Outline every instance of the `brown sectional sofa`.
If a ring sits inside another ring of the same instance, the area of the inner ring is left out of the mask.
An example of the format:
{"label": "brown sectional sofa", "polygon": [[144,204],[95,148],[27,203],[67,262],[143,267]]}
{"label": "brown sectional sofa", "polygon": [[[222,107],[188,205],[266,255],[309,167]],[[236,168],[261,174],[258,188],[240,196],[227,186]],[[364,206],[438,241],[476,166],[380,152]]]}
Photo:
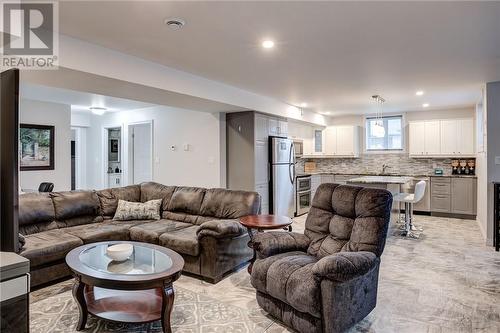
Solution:
{"label": "brown sectional sofa", "polygon": [[[19,253],[30,260],[33,287],[70,275],[65,262],[65,255],[72,249],[82,244],[110,240],[130,240],[158,244],[169,248],[181,254],[185,261],[184,271],[198,275],[211,282],[218,282],[222,276],[252,258],[252,252],[247,246],[249,239],[245,229],[241,226],[237,219],[242,216],[260,213],[260,196],[254,192],[237,191],[188,187],[165,186],[157,183],[149,182],[138,185],[95,191],[80,191],[27,194],[21,195],[19,201],[19,232],[24,235],[26,243]],[[144,202],[155,199],[162,199],[161,220],[114,221],[113,218],[119,199],[136,202]]]}

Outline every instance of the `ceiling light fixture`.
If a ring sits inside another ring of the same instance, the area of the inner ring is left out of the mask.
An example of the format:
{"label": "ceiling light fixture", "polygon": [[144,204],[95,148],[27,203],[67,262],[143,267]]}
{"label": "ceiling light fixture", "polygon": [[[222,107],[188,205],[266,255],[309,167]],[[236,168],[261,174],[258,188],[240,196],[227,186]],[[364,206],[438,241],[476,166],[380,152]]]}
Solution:
{"label": "ceiling light fixture", "polygon": [[262,47],[266,49],[270,49],[274,47],[275,44],[274,41],[270,40],[264,40],[262,43]]}
{"label": "ceiling light fixture", "polygon": [[430,104],[429,103],[425,103],[421,105],[423,106],[421,107],[426,108],[430,106]]}
{"label": "ceiling light fixture", "polygon": [[173,30],[179,30],[184,27],[185,23],[186,24],[185,20],[178,18],[168,18],[164,20],[164,24],[166,25]]}
{"label": "ceiling light fixture", "polygon": [[416,96],[420,96],[424,95],[424,91],[418,91],[414,94],[416,94]]}
{"label": "ceiling light fixture", "polygon": [[304,102],[303,101],[300,105],[300,107],[304,107],[304,108],[308,106],[308,104]]}
{"label": "ceiling light fixture", "polygon": [[89,111],[90,109],[92,113],[98,115],[103,115],[107,110],[108,109],[104,107],[100,107],[92,106],[94,107],[89,107]]}
{"label": "ceiling light fixture", "polygon": [[375,137],[381,138],[385,137],[385,130],[382,117],[383,115],[383,104],[386,100],[379,95],[372,95],[372,99],[377,103],[377,107],[376,112],[375,121],[372,128],[372,132]]}

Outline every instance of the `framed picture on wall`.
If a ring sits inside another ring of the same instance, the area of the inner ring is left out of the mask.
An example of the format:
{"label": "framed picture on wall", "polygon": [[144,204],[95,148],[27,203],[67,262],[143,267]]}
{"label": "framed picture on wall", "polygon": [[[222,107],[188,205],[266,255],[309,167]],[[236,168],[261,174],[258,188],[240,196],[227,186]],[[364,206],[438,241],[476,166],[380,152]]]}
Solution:
{"label": "framed picture on wall", "polygon": [[54,134],[55,130],[54,126],[27,124],[20,124],[19,140],[20,158],[20,171],[43,170],[54,170]]}

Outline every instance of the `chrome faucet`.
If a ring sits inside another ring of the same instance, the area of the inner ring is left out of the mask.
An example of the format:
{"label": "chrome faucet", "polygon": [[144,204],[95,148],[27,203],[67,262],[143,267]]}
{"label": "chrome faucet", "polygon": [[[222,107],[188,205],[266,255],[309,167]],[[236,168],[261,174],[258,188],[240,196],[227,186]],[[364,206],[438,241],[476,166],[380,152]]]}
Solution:
{"label": "chrome faucet", "polygon": [[392,167],[386,164],[383,164],[382,169],[382,174],[385,174],[386,173],[386,169],[392,168]]}

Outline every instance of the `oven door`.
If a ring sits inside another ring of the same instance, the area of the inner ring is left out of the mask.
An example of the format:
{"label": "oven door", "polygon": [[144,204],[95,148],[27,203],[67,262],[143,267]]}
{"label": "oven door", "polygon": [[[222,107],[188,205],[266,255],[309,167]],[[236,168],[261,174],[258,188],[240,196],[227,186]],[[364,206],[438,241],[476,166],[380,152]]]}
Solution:
{"label": "oven door", "polygon": [[307,177],[297,177],[297,192],[302,192],[307,191],[311,189],[311,177],[309,176]]}
{"label": "oven door", "polygon": [[308,213],[310,208],[312,199],[311,195],[312,195],[310,190],[306,191],[300,192],[297,192],[296,205],[297,205],[296,210],[296,215],[299,216]]}

